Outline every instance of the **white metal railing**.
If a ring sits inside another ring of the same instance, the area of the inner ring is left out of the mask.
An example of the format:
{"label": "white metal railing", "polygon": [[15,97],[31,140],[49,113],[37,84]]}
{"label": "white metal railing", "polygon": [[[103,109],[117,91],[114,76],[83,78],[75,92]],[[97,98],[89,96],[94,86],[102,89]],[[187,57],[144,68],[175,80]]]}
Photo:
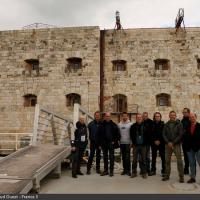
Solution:
{"label": "white metal railing", "polygon": [[[73,129],[74,127],[73,134],[75,129],[76,129],[76,123],[79,119],[79,118],[81,115],[85,117],[86,126],[90,121],[91,121],[95,118],[88,112],[78,104],[76,102],[74,105],[73,120],[73,126],[74,124]],[[71,138],[74,139],[74,134],[73,135],[72,133]]]}
{"label": "white metal railing", "polygon": [[78,104],[74,104],[74,114],[73,112],[74,116],[73,120],[74,126],[79,119],[80,115],[81,115],[85,116],[86,122],[87,125],[92,119],[93,121],[94,117],[88,112]]}
{"label": "white metal railing", "polygon": [[35,114],[33,132],[32,145],[35,145],[40,144],[46,142],[48,143],[50,141],[54,143],[52,144],[59,145],[65,145],[70,144],[71,132],[72,124],[73,124],[72,120],[68,119],[67,118],[47,110],[48,109],[41,108],[37,103],[35,110]]}
{"label": "white metal railing", "polygon": [[78,104],[74,104],[74,117],[73,121],[50,111],[41,107],[37,104],[35,108],[35,115],[34,120],[33,133],[0,133],[0,151],[15,151],[21,148],[26,145],[35,145],[43,143],[48,143],[50,142],[56,145],[70,145],[70,140],[74,138],[74,132],[76,123],[79,119],[80,115],[84,115],[86,120],[86,124],[93,120],[93,116],[84,109]]}
{"label": "white metal railing", "polygon": [[19,149],[24,147],[30,145],[33,135],[33,133],[0,133],[0,151],[15,151],[19,150]]}

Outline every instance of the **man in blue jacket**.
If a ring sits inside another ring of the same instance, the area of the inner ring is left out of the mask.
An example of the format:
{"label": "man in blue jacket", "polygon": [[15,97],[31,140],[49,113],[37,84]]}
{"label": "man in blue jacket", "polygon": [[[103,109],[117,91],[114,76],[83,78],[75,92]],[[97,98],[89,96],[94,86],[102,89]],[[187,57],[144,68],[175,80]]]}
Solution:
{"label": "man in blue jacket", "polygon": [[101,118],[99,110],[94,113],[94,117],[95,119],[88,124],[89,135],[90,145],[90,153],[87,165],[87,173],[88,175],[91,174],[91,168],[93,160],[96,151],[96,171],[99,175],[100,173],[100,168],[101,150],[97,142],[97,132],[99,127],[101,123]]}

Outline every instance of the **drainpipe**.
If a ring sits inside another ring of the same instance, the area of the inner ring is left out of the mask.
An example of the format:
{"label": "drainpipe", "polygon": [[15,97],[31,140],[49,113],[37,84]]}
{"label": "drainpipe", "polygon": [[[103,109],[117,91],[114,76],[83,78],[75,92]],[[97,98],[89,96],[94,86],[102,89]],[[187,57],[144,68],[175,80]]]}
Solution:
{"label": "drainpipe", "polygon": [[104,73],[105,57],[105,32],[107,31],[103,30],[100,30],[100,112],[104,112]]}

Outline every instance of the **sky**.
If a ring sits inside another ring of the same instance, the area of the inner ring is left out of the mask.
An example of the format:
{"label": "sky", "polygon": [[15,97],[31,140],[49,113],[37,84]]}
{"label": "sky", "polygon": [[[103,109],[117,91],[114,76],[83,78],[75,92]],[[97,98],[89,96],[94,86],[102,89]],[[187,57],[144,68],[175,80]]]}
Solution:
{"label": "sky", "polygon": [[120,12],[121,23],[123,28],[151,28],[174,27],[174,24],[179,8],[184,8],[185,13],[185,17],[184,19],[186,27],[200,27],[200,0],[0,0],[0,30],[5,30],[22,29],[24,26],[35,23],[42,23],[52,25],[59,27],[89,26],[98,26],[102,29],[112,29],[115,25],[115,12],[118,11]]}

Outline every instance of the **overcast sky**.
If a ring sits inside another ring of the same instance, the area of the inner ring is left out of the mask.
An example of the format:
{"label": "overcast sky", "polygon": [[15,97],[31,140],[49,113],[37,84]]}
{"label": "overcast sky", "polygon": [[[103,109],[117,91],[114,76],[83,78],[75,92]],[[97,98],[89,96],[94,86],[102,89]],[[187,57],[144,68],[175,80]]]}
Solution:
{"label": "overcast sky", "polygon": [[120,10],[121,21],[123,28],[158,27],[174,27],[174,22],[179,8],[184,8],[185,12],[185,22],[186,26],[200,26],[200,0],[0,0],[0,30],[15,29],[21,29],[23,26],[38,22],[58,26],[98,26],[102,29],[106,28],[112,29],[115,25],[115,14],[116,10]]}

